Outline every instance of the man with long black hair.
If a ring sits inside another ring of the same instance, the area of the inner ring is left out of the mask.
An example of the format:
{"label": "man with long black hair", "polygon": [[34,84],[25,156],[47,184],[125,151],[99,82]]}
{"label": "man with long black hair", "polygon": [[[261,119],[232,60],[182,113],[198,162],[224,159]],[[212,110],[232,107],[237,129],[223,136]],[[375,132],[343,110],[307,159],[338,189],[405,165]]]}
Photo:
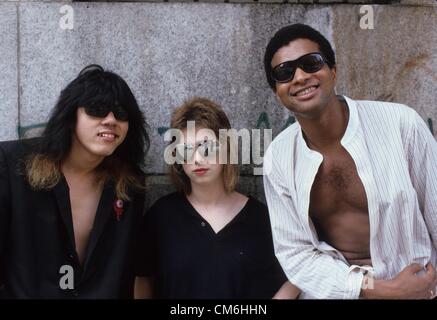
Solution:
{"label": "man with long black hair", "polygon": [[145,119],[129,87],[121,77],[96,65],[87,66],[62,92],[42,135],[38,138],[0,143],[0,296],[11,298],[127,298],[132,295],[133,276],[132,271],[133,249],[137,222],[143,211],[144,201],[144,162],[149,143]]}

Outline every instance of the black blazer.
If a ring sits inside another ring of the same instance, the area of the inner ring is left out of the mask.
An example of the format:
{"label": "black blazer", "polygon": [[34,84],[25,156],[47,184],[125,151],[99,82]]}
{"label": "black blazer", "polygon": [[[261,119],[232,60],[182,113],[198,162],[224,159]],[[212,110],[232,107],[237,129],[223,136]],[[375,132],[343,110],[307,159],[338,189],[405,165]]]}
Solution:
{"label": "black blazer", "polygon": [[[83,266],[81,266],[75,249],[74,236],[68,186],[64,178],[50,191],[35,191],[28,185],[24,172],[24,161],[34,152],[39,139],[0,142],[0,297],[17,298],[127,298],[132,296],[133,280],[133,248],[138,229],[138,220],[144,211],[144,193],[132,193],[132,200],[124,203],[121,216],[118,221],[114,204],[117,199],[113,183],[107,183],[104,187],[87,247]],[[74,289],[61,289],[60,281],[64,274],[59,272],[64,265],[73,267],[74,273]]]}

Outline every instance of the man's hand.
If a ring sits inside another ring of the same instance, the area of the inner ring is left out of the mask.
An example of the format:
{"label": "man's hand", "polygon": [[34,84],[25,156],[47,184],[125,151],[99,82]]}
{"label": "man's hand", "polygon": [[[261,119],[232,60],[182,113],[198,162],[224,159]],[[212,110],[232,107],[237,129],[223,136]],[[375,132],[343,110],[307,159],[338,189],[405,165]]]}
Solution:
{"label": "man's hand", "polygon": [[395,278],[391,280],[394,290],[395,298],[402,299],[430,299],[435,293],[434,291],[437,285],[437,279],[436,270],[429,262],[426,267],[426,272],[420,273],[419,272],[424,270],[422,266],[418,264],[412,264],[403,269]]}
{"label": "man's hand", "polygon": [[432,264],[428,263],[425,269],[419,264],[412,264],[406,267],[394,278],[390,280],[374,280],[374,285],[373,289],[362,289],[361,294],[362,298],[375,299],[429,299],[435,297],[435,289],[437,285],[437,276],[436,271]]}

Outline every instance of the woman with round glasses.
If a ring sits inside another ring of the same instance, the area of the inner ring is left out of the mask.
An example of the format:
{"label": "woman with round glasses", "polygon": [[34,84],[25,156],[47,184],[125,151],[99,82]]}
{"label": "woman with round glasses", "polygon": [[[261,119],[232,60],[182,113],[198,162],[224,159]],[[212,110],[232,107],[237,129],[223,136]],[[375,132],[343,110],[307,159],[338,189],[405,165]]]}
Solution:
{"label": "woman with round glasses", "polygon": [[231,129],[228,118],[219,106],[205,98],[193,98],[174,111],[171,121],[171,128],[177,133],[176,138],[170,146],[171,155],[176,162],[170,168],[170,175],[178,191],[162,198],[153,205],[146,215],[145,220],[146,230],[139,249],[140,262],[137,267],[136,298],[168,298],[191,299],[216,298],[295,298],[300,291],[288,282],[274,254],[269,218],[266,206],[256,200],[235,191],[238,178],[238,169],[236,165],[229,162],[230,140],[219,133],[219,129]]}

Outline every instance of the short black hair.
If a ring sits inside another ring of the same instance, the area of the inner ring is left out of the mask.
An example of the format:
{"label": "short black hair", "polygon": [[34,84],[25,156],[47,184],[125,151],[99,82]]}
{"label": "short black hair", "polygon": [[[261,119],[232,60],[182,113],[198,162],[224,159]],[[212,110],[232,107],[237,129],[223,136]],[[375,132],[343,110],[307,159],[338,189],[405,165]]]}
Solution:
{"label": "short black hair", "polygon": [[270,40],[267,46],[264,57],[264,64],[267,80],[271,88],[276,92],[276,85],[271,75],[272,68],[271,63],[274,54],[282,47],[297,39],[308,39],[318,44],[320,52],[323,54],[329,67],[331,68],[336,65],[335,58],[335,54],[328,40],[319,32],[313,28],[307,25],[298,23],[286,26],[277,31],[274,36]]}

